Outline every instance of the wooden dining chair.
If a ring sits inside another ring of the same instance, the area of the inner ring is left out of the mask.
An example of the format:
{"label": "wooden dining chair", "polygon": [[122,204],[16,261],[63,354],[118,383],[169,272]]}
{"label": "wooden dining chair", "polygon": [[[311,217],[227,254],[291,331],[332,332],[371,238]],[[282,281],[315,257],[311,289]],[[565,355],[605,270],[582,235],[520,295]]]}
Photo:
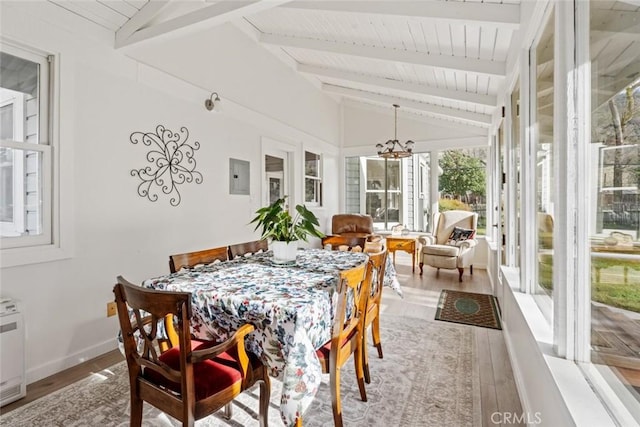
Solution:
{"label": "wooden dining chair", "polygon": [[268,244],[267,240],[258,240],[254,241],[231,245],[228,248],[228,256],[231,260],[237,258],[235,257],[250,255],[260,252],[260,251],[265,252],[268,250]]}
{"label": "wooden dining chair", "polygon": [[343,426],[340,392],[340,370],[353,354],[357,379],[362,401],[367,401],[364,380],[362,352],[362,335],[364,327],[364,312],[369,291],[369,281],[368,276],[371,272],[370,263],[364,263],[356,267],[341,272],[337,289],[338,295],[332,328],[332,336],[330,340],[316,351],[324,373],[329,373],[334,423],[336,427]]}
{"label": "wooden dining chair", "polygon": [[174,273],[183,268],[188,268],[193,267],[199,264],[208,264],[217,260],[224,261],[228,260],[228,247],[218,247],[220,248],[215,248],[180,254],[171,255],[169,258],[170,273]]}
{"label": "wooden dining chair", "polygon": [[183,426],[193,426],[195,421],[214,413],[257,382],[260,382],[259,415],[259,424],[263,427],[267,426],[270,391],[270,382],[267,370],[256,357],[245,352],[244,337],[255,329],[252,325],[245,324],[224,342],[204,341],[192,339],[190,333],[191,293],[149,290],[130,283],[119,276],[113,290],[115,297],[129,375],[131,406],[130,426],[141,426],[144,400],[145,401],[182,422]]}
{"label": "wooden dining chair", "polygon": [[371,383],[368,360],[367,335],[367,328],[371,325],[373,343],[377,349],[379,358],[383,358],[383,354],[380,336],[380,309],[385,270],[388,253],[385,247],[379,252],[373,253],[369,253],[369,262],[372,273],[369,276],[370,284],[369,296],[367,300],[362,338],[364,379],[366,383]]}
{"label": "wooden dining chair", "polygon": [[365,246],[366,242],[366,237],[342,236],[340,235],[333,235],[327,236],[321,239],[322,245],[324,247],[329,244],[332,250],[361,251],[362,251]]}

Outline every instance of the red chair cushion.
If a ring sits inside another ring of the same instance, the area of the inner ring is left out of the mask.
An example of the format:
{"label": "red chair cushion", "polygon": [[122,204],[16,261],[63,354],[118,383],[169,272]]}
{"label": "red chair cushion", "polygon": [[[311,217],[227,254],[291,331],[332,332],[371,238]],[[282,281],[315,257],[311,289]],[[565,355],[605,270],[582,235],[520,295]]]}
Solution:
{"label": "red chair cushion", "polygon": [[[230,354],[225,352],[212,360],[208,360],[194,364],[193,369],[196,399],[199,400],[206,398],[219,392],[235,383],[242,381],[242,375],[239,369],[237,360]],[[181,394],[181,385],[169,380],[154,370],[149,369],[145,369],[143,375],[144,378],[153,383],[167,388],[177,393]],[[159,359],[170,367],[175,370],[180,370],[180,350],[177,346],[160,355]],[[216,345],[217,343],[192,340],[192,349],[202,349]]]}
{"label": "red chair cushion", "polygon": [[[331,347],[331,340],[327,341],[321,348],[316,349],[316,354],[319,360],[325,359],[329,359],[330,355]],[[356,333],[358,331],[354,328],[349,335],[345,338],[341,344],[341,347],[351,340]]]}

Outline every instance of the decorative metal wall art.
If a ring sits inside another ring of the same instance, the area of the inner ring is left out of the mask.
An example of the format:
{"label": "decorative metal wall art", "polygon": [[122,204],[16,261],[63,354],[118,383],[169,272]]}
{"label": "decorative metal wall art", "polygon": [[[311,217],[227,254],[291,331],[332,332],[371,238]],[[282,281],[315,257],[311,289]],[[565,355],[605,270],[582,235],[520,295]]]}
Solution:
{"label": "decorative metal wall art", "polygon": [[140,143],[152,148],[145,157],[150,164],[143,168],[131,170],[131,175],[138,178],[142,181],[138,186],[137,192],[141,197],[145,197],[154,202],[158,200],[160,194],[165,194],[170,197],[169,203],[173,206],[179,205],[181,198],[178,186],[182,184],[194,182],[198,184],[203,182],[202,174],[196,170],[196,161],[193,153],[200,148],[200,143],[196,141],[191,144],[186,143],[190,133],[186,127],[182,127],[176,132],[167,129],[162,125],[158,125],[155,132],[133,132],[130,137],[130,141],[134,144]]}

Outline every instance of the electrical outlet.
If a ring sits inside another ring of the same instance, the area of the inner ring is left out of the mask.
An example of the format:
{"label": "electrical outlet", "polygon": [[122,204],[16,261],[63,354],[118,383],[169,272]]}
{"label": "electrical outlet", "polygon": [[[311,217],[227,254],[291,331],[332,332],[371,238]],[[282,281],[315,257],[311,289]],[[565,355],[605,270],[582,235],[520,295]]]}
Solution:
{"label": "electrical outlet", "polygon": [[107,317],[115,316],[117,312],[117,308],[116,303],[112,301],[107,303]]}

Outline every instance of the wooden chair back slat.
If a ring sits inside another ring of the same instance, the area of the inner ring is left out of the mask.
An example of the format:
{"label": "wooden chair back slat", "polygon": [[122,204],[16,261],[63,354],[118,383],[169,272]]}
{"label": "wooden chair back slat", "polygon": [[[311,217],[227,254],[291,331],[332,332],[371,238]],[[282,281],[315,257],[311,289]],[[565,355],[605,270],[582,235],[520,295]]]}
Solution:
{"label": "wooden chair back slat", "polygon": [[201,264],[208,264],[217,260],[224,261],[228,260],[228,247],[220,247],[186,253],[171,255],[169,258],[170,273],[174,273],[183,268],[189,268]]}
{"label": "wooden chair back slat", "polygon": [[228,248],[228,255],[229,259],[235,259],[236,257],[250,255],[260,252],[264,252],[268,251],[268,242],[265,240],[259,240],[231,245]]}

